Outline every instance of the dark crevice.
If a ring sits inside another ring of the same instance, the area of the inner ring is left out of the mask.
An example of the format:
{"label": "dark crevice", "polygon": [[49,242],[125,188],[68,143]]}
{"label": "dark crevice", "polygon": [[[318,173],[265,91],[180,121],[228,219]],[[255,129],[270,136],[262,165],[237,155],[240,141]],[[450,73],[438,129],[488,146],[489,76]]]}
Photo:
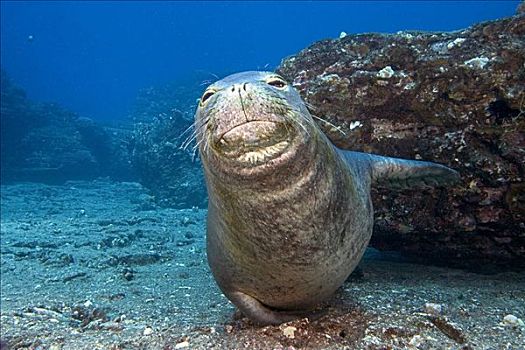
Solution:
{"label": "dark crevice", "polygon": [[504,121],[518,116],[520,111],[516,109],[511,108],[508,103],[504,100],[499,99],[492,102],[488,104],[487,110],[495,118],[498,125]]}

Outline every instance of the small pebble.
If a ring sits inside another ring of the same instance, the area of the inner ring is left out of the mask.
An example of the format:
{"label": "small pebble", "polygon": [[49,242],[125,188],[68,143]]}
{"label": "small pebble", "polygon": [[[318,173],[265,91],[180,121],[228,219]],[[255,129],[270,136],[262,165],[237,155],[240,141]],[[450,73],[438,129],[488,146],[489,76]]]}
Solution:
{"label": "small pebble", "polygon": [[288,337],[286,338],[294,339],[295,337],[295,332],[297,329],[296,327],[290,326],[286,326],[282,331],[284,336]]}
{"label": "small pebble", "polygon": [[186,227],[190,225],[191,224],[195,224],[195,221],[194,220],[190,218],[185,216],[181,221],[181,224]]}
{"label": "small pebble", "polygon": [[134,279],[134,274],[132,269],[125,267],[122,272],[125,280],[130,281]]}
{"label": "small pebble", "polygon": [[143,332],[143,335],[147,336],[152,334],[153,333],[153,329],[151,327],[147,326],[147,328],[146,326]]}
{"label": "small pebble", "polygon": [[442,306],[441,304],[431,303],[425,303],[424,310],[427,314],[434,315],[440,315],[442,312]]}
{"label": "small pebble", "polygon": [[180,272],[182,273],[179,273],[178,277],[181,279],[188,279],[190,277],[189,273],[185,272]]}
{"label": "small pebble", "polygon": [[122,330],[122,326],[119,323],[111,321],[109,321],[100,324],[100,328],[103,329],[115,331],[120,331]]}
{"label": "small pebble", "polygon": [[503,319],[503,323],[505,326],[514,327],[525,327],[525,325],[524,321],[514,315],[510,314],[508,315],[506,315]]}
{"label": "small pebble", "polygon": [[388,79],[392,77],[393,76],[395,72],[392,68],[391,66],[386,66],[377,73],[377,76],[380,78]]}
{"label": "small pebble", "polygon": [[189,345],[190,345],[188,341],[182,341],[184,342],[177,343],[174,348],[177,349],[179,349],[189,347]]}
{"label": "small pebble", "polygon": [[414,335],[411,339],[409,343],[409,345],[416,348],[420,346],[423,341],[423,337],[422,339],[421,335]]}
{"label": "small pebble", "polygon": [[486,57],[476,57],[474,58],[473,58],[464,62],[465,65],[471,68],[474,68],[483,69],[490,60]]}

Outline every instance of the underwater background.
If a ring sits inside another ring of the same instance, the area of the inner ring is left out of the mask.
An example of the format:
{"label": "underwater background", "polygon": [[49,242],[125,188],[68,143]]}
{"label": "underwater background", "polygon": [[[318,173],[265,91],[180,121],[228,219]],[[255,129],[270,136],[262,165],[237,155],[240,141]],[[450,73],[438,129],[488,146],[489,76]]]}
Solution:
{"label": "underwater background", "polygon": [[[519,1],[94,1],[0,1],[1,108],[0,125],[1,222],[0,243],[0,349],[525,349],[525,127],[525,4]],[[404,158],[436,161],[459,171],[463,182],[451,189],[394,192],[376,188],[372,193],[375,211],[374,235],[364,260],[334,297],[329,316],[318,322],[297,321],[287,325],[261,328],[234,316],[235,307],[219,291],[207,266],[205,242],[207,195],[200,162],[190,136],[197,101],[207,85],[227,75],[246,70],[275,70],[293,85],[318,114],[337,128],[319,125],[337,147]]]}
{"label": "underwater background", "polygon": [[346,2],[342,1],[238,2],[140,2],[118,2],[99,1],[91,2],[1,1],[1,55],[2,67],[17,84],[24,88],[29,98],[39,101],[56,102],[86,117],[102,120],[122,119],[127,116],[139,90],[145,87],[162,85],[172,81],[190,82],[216,79],[213,75],[222,76],[244,70],[275,69],[282,59],[297,52],[315,41],[328,38],[337,38],[341,32],[352,33],[377,32],[392,33],[403,30],[450,31],[465,28],[475,23],[512,15],[520,1],[380,1]]}

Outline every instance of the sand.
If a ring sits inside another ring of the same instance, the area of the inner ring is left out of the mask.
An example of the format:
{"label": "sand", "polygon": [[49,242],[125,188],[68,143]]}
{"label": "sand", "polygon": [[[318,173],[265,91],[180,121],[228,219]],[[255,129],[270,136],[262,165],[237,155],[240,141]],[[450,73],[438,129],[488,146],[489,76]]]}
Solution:
{"label": "sand", "polygon": [[154,200],[140,184],[99,180],[90,182],[69,182],[60,186],[27,183],[1,186],[1,329],[2,349],[299,349],[525,349],[525,272],[510,272],[482,275],[460,270],[414,264],[395,254],[383,254],[369,249],[359,269],[342,287],[330,302],[327,315],[317,321],[299,320],[278,326],[258,327],[245,319],[235,317],[235,309],[216,286],[207,265],[205,247],[205,210],[193,208],[179,210],[156,207]]}

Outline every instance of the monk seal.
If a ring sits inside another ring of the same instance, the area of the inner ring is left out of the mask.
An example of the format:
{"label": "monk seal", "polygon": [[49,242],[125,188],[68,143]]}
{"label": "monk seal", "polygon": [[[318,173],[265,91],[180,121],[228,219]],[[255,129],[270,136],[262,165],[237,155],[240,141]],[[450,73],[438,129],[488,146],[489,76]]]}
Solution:
{"label": "monk seal", "polygon": [[370,189],[373,184],[409,187],[450,184],[458,180],[458,173],[444,166],[429,162],[405,160],[337,149],[317,125],[297,91],[276,73],[252,71],[234,74],[210,85],[201,97],[195,116],[195,137],[204,169],[209,201],[207,221],[207,257],[214,278],[226,297],[245,315],[259,325],[280,324],[305,315],[331,296],[343,283],[361,259],[372,234],[373,216]]}

